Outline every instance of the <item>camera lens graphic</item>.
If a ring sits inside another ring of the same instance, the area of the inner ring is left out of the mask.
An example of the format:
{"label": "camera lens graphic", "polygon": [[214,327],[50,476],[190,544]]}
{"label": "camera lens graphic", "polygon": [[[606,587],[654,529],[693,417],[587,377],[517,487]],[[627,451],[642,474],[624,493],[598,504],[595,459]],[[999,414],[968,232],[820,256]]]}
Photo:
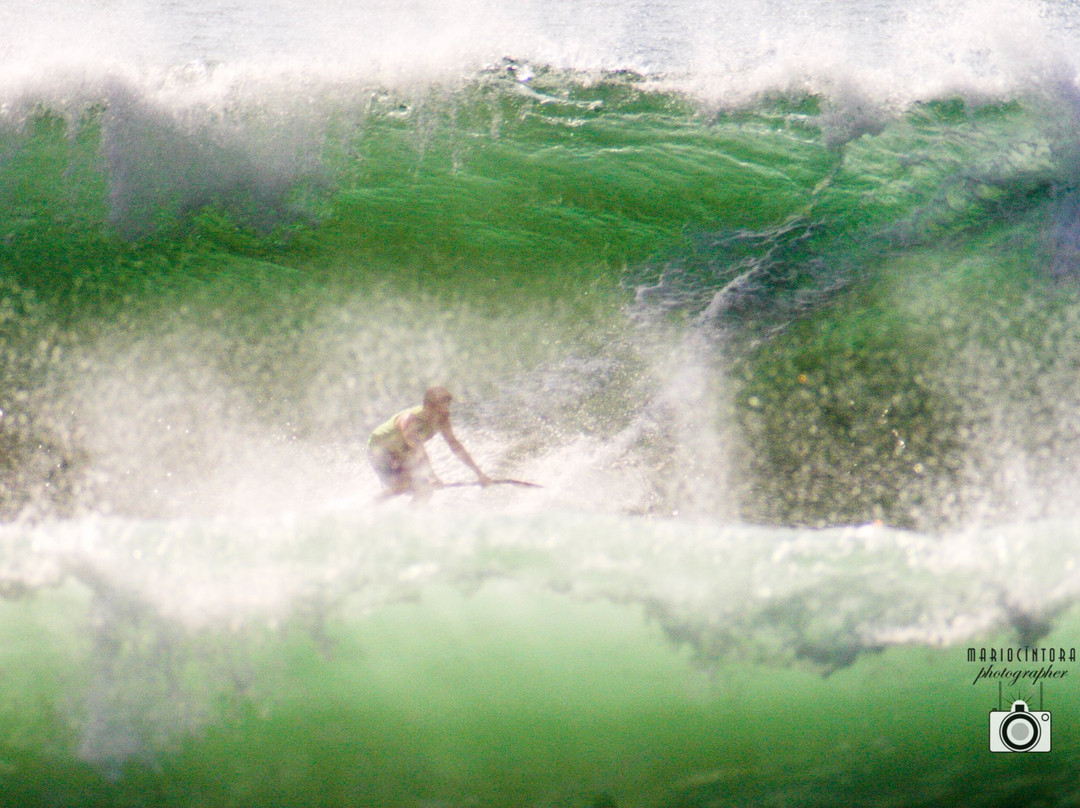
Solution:
{"label": "camera lens graphic", "polygon": [[1025,751],[1035,746],[1039,739],[1040,731],[1038,723],[1035,717],[1026,711],[1018,711],[1010,714],[1002,721],[999,731],[999,736],[1003,744],[1008,748],[1014,751]]}

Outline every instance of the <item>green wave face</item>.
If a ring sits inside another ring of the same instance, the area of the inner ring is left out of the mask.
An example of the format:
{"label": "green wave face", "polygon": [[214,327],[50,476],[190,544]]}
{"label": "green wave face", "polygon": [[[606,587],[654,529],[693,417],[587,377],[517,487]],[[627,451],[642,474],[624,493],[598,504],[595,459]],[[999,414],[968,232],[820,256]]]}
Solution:
{"label": "green wave face", "polygon": [[[484,425],[509,455],[550,453],[580,430],[611,436],[634,427],[628,456],[643,459],[649,492],[631,510],[719,509],[755,521],[821,525],[874,520],[924,528],[959,523],[1011,494],[999,468],[1003,457],[1022,453],[1036,510],[1052,510],[1069,469],[1031,456],[1041,445],[1063,458],[1074,440],[1061,408],[1069,395],[1044,396],[1039,385],[1072,390],[1075,222],[1070,139],[1062,117],[1037,99],[982,106],[952,100],[873,117],[817,97],[771,97],[737,110],[711,110],[633,74],[586,75],[545,70],[527,82],[500,68],[455,85],[394,91],[328,85],[303,104],[242,97],[231,107],[176,114],[116,91],[55,113],[33,108],[6,130],[3,237],[6,299],[4,400],[15,479],[6,507],[11,514],[34,500],[67,513],[100,505],[88,479],[122,461],[93,435],[113,430],[90,403],[121,375],[146,412],[174,407],[155,385],[214,400],[224,424],[184,424],[196,446],[255,417],[270,430],[321,441],[361,429],[432,381],[448,381],[484,409]],[[671,452],[690,421],[701,422],[716,450]],[[123,489],[113,499],[145,499]]]}

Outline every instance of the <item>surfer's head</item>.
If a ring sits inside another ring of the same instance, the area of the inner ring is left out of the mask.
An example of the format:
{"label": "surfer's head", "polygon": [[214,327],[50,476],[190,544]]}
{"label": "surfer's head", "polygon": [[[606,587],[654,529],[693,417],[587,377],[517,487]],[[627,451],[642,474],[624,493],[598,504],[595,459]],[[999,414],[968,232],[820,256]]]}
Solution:
{"label": "surfer's head", "polygon": [[452,394],[443,386],[432,386],[425,393],[423,402],[425,407],[448,412],[453,398]]}

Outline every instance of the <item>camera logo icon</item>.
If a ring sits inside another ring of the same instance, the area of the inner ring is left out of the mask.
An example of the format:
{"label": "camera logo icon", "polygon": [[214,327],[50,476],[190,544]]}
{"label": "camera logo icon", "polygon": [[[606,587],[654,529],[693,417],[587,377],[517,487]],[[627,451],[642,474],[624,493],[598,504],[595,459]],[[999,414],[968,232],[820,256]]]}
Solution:
{"label": "camera logo icon", "polygon": [[1049,711],[1041,710],[1033,713],[1029,711],[1026,702],[1018,700],[1014,702],[1010,711],[996,710],[989,713],[989,743],[991,752],[1049,752],[1051,748],[1051,715]]}

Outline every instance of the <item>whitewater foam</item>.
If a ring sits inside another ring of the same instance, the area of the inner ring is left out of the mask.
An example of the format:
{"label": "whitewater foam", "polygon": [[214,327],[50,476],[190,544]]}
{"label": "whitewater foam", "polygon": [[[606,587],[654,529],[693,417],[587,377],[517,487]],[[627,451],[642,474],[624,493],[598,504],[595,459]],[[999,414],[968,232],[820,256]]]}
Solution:
{"label": "whitewater foam", "polygon": [[94,87],[119,79],[144,98],[183,109],[197,99],[219,98],[219,109],[244,98],[253,86],[307,88],[347,85],[408,87],[440,80],[455,84],[506,57],[581,73],[628,70],[663,79],[715,105],[744,104],[766,91],[820,92],[849,107],[865,101],[902,106],[951,94],[1000,98],[1065,77],[1075,80],[1075,21],[1068,6],[997,0],[994,4],[882,1],[852,9],[817,0],[785,5],[746,3],[718,7],[693,0],[659,6],[645,2],[539,3],[502,4],[481,0],[429,0],[404,7],[367,4],[267,2],[219,7],[207,4],[82,3],[76,10],[61,5],[23,3],[5,11],[5,29],[11,33],[0,67],[6,105],[19,95],[43,96],[51,84],[63,98],[81,86]]}

